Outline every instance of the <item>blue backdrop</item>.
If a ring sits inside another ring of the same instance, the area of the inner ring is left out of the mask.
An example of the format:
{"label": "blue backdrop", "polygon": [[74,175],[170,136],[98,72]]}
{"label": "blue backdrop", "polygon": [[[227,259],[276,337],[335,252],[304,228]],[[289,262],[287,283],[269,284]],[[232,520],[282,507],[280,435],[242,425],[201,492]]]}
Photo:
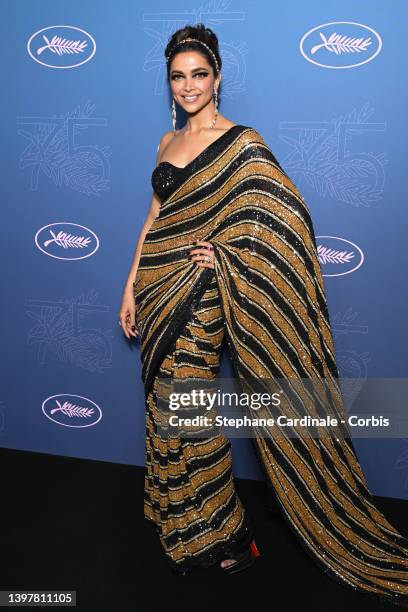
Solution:
{"label": "blue backdrop", "polygon": [[[4,447],[139,465],[144,465],[144,406],[139,343],[127,341],[117,323],[123,286],[152,195],[150,180],[160,136],[172,126],[163,50],[170,34],[185,24],[203,22],[218,34],[223,62],[220,112],[233,122],[257,128],[302,193],[312,213],[325,282],[340,374],[358,379],[407,376],[406,341],[407,268],[406,229],[407,56],[403,48],[408,6],[404,0],[316,1],[312,3],[229,0],[209,3],[204,9],[199,3],[123,0],[2,1],[3,95],[0,102],[3,133],[2,188],[2,295],[3,349],[1,353],[0,443]],[[374,494],[408,498],[408,440],[358,440],[354,443]],[[234,475],[262,479],[248,440],[233,440]],[[231,373],[227,354],[223,355],[222,374]]]}

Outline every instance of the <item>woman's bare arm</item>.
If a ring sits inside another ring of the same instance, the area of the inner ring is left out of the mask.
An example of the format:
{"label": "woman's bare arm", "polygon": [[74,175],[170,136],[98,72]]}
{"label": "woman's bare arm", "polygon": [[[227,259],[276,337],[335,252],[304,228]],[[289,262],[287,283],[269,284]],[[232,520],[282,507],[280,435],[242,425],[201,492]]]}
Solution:
{"label": "woman's bare arm", "polygon": [[[129,273],[125,286],[125,292],[133,293],[133,283],[135,279],[141,255],[142,248],[146,235],[155,219],[159,215],[160,209],[160,201],[154,191],[153,194],[149,210],[143,226],[140,232],[134,254]],[[174,132],[166,132],[163,136],[158,147],[156,162],[156,166],[159,162],[164,149],[171,138]]]}
{"label": "woman's bare arm", "polygon": [[132,288],[135,278],[141,255],[142,248],[146,235],[155,219],[158,216],[160,208],[160,202],[154,192],[153,194],[149,210],[143,226],[139,234],[135,250],[128,277],[125,286],[125,290],[130,290],[132,293]]}

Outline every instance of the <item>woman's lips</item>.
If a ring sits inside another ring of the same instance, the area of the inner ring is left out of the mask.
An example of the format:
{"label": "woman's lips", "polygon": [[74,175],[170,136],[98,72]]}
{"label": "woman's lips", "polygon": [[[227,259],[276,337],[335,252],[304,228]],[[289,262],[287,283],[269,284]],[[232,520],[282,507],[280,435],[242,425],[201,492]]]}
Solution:
{"label": "woman's lips", "polygon": [[198,98],[200,94],[198,94],[194,96],[183,96],[183,98],[186,102],[191,103],[195,102]]}

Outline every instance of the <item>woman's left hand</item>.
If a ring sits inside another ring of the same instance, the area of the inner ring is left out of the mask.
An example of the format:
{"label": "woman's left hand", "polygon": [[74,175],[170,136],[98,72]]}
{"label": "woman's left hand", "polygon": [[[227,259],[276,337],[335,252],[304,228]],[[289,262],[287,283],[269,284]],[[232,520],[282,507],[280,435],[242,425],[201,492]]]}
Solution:
{"label": "woman's left hand", "polygon": [[[210,242],[198,241],[194,244],[198,245],[190,251],[189,256],[190,261],[195,262],[197,266],[202,267],[215,268],[214,259],[214,251],[213,247]],[[206,260],[209,256],[210,261]]]}

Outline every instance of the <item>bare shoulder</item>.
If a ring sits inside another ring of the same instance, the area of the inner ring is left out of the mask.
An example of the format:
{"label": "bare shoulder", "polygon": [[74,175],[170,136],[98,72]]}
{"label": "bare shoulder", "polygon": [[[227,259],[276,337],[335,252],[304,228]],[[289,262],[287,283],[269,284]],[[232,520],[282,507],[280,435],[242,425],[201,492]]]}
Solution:
{"label": "bare shoulder", "polygon": [[174,136],[175,135],[173,131],[172,130],[170,131],[165,132],[161,138],[159,147],[161,148],[167,145]]}
{"label": "bare shoulder", "polygon": [[159,144],[157,148],[157,162],[159,162],[163,152],[166,148],[169,143],[173,138],[175,136],[173,131],[168,131],[163,134],[163,135],[160,140]]}

